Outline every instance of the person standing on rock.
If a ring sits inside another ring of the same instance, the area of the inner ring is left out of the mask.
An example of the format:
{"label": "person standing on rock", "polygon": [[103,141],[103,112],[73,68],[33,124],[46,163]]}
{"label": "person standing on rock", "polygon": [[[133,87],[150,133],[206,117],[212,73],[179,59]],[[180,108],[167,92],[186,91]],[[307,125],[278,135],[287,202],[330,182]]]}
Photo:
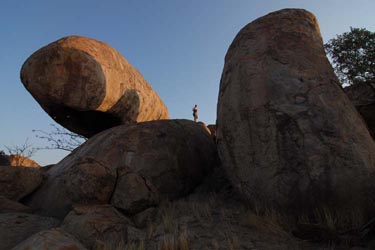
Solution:
{"label": "person standing on rock", "polygon": [[197,104],[195,104],[192,110],[193,112],[194,122],[196,122],[198,118],[198,111]]}

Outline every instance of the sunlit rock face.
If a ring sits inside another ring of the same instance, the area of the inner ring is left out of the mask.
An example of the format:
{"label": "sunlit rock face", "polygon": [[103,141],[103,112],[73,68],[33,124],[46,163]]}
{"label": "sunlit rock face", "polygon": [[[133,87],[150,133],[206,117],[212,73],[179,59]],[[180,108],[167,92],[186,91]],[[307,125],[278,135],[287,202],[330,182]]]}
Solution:
{"label": "sunlit rock face", "polygon": [[56,41],[38,50],[27,59],[21,70],[21,80],[27,89],[49,115],[60,124],[73,132],[89,137],[101,131],[121,124],[169,118],[168,110],[160,98],[137,70],[116,50],[105,43],[89,38],[77,36],[69,36]]}
{"label": "sunlit rock face", "polygon": [[374,210],[373,193],[374,183],[375,145],[363,121],[340,87],[339,83],[326,57],[318,24],[313,14],[301,9],[287,9],[271,13],[248,24],[238,33],[227,52],[221,80],[218,105],[217,136],[219,154],[224,167],[233,185],[237,187],[243,198],[258,207],[273,208],[291,213],[310,213],[317,209],[329,208],[334,210],[357,209],[361,211]]}

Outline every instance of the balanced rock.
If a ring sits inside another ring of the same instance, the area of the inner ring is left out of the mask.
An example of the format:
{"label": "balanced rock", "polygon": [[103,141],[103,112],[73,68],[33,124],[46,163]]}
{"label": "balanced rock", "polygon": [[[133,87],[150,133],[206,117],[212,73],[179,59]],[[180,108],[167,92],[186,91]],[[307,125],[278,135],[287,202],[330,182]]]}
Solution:
{"label": "balanced rock", "polygon": [[121,124],[169,118],[168,110],[159,97],[138,71],[124,59],[119,52],[103,42],[80,36],[69,36],[56,41],[38,50],[28,58],[22,67],[21,74],[21,79],[24,85],[41,106],[54,120],[73,132],[89,137],[101,131]]}
{"label": "balanced rock", "polygon": [[24,157],[18,154],[10,155],[0,154],[0,166],[17,166],[30,167],[34,167],[39,168],[40,166],[38,163],[26,157]]}
{"label": "balanced rock", "polygon": [[59,224],[59,221],[55,220],[56,219],[36,215],[23,213],[5,213],[0,215],[0,250],[8,250],[15,246],[19,243],[37,232],[55,227]]}
{"label": "balanced rock", "polygon": [[335,210],[363,211],[367,208],[375,209],[371,197],[374,191],[375,145],[363,121],[343,91],[326,57],[317,21],[313,14],[301,9],[287,9],[271,13],[254,21],[243,28],[232,42],[226,56],[220,87],[217,116],[217,135],[219,156],[233,185],[238,189],[244,198],[259,207],[275,208],[293,213],[311,212],[325,207]]}
{"label": "balanced rock", "polygon": [[[114,206],[136,212],[154,204],[159,198],[177,198],[187,194],[194,189],[213,168],[217,163],[217,157],[216,146],[207,131],[199,124],[186,120],[165,120],[163,121],[153,121],[115,127],[102,132],[91,138],[47,172],[48,178],[40,188],[28,199],[27,204],[33,208],[40,209],[45,214],[61,218],[69,211],[73,203],[109,203],[113,193],[112,201]],[[145,185],[141,196],[132,190],[135,186]],[[127,168],[126,173],[120,172]]]}
{"label": "balanced rock", "polygon": [[64,231],[60,229],[52,229],[50,230],[45,230],[35,234],[25,240],[13,248],[12,250],[51,250],[88,250],[71,235]]}
{"label": "balanced rock", "polygon": [[0,195],[1,195],[9,199],[17,201],[31,193],[41,184],[43,179],[43,175],[39,168],[20,167],[6,166],[0,166]]}
{"label": "balanced rock", "polygon": [[352,85],[343,89],[365,121],[368,127],[369,131],[373,138],[375,138],[375,83],[367,83],[363,83]]}
{"label": "balanced rock", "polygon": [[115,249],[121,243],[123,244],[127,242],[127,229],[128,225],[132,225],[132,222],[115,209],[109,205],[105,205],[83,206],[77,205],[65,218],[61,226],[63,229],[71,234],[81,242],[89,249]]}

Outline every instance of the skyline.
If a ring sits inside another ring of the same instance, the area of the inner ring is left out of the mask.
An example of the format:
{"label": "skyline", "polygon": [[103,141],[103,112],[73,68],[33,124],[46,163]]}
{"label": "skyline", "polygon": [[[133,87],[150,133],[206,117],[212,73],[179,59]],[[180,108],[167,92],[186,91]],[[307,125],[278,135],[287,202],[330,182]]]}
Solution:
{"label": "skyline", "polygon": [[[220,79],[224,63],[224,58],[230,44],[241,28],[258,18],[274,11],[285,8],[303,8],[311,12],[317,17],[324,42],[354,27],[364,28],[375,31],[375,22],[368,10],[375,8],[375,2],[370,0],[362,0],[354,2],[347,0],[316,1],[312,2],[292,0],[284,1],[236,1],[236,5],[228,1],[177,1],[168,0],[158,3],[147,1],[113,1],[106,3],[99,1],[81,1],[77,2],[69,0],[59,4],[46,1],[23,2],[5,1],[0,11],[0,20],[4,27],[1,31],[2,38],[0,64],[2,71],[0,98],[2,102],[0,132],[0,150],[7,146],[22,145],[27,137],[34,147],[42,147],[48,143],[35,138],[32,129],[50,131],[54,122],[43,110],[22,85],[19,75],[23,62],[34,52],[44,46],[63,37],[70,35],[86,36],[107,43],[121,53],[144,77],[168,107],[171,119],[193,119],[191,110],[194,104],[198,104],[199,112],[199,119],[207,124],[214,124],[216,120],[216,108]],[[66,155],[64,151],[52,150],[40,150],[31,158],[42,165],[56,163]]]}

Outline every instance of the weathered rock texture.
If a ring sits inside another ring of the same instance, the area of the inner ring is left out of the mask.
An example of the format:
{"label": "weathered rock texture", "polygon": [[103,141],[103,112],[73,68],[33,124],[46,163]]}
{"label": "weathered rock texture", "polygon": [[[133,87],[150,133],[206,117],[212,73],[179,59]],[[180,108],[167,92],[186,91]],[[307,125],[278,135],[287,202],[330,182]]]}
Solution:
{"label": "weathered rock texture", "polygon": [[373,138],[375,138],[375,83],[361,83],[344,88],[345,92],[365,121],[368,127],[369,131]]}
{"label": "weathered rock texture", "polygon": [[116,185],[116,170],[109,165],[106,165],[94,158],[77,156],[74,162],[64,163],[64,160],[46,172],[47,178],[44,184],[32,195],[25,201],[33,208],[46,215],[62,218],[71,210],[73,203],[83,203],[87,204],[94,203],[104,204],[109,201]]}
{"label": "weathered rock texture", "polygon": [[116,249],[119,244],[123,244],[127,242],[127,226],[133,223],[112,207],[108,205],[97,206],[75,206],[74,208],[67,216],[64,220],[61,227],[75,237],[89,249]]}
{"label": "weathered rock texture", "polygon": [[313,14],[301,9],[287,9],[271,13],[250,23],[241,30],[232,43],[225,58],[225,64],[221,80],[218,105],[218,129],[217,133],[219,156],[233,185],[237,187],[243,197],[259,207],[278,208],[293,213],[309,212],[325,207],[342,210],[375,208],[369,192],[374,192],[373,183],[375,165],[375,145],[359,115],[342,90],[325,54],[317,21]]}
{"label": "weathered rock texture", "polygon": [[50,230],[45,230],[33,235],[12,249],[13,250],[87,250],[81,243],[74,239],[74,237],[64,231],[60,229],[52,229]]}
{"label": "weathered rock texture", "polygon": [[19,243],[27,238],[32,235],[40,231],[56,227],[59,223],[58,221],[52,218],[44,217],[30,214],[20,213],[5,213],[0,215],[0,250],[8,250],[15,246]]}
{"label": "weathered rock texture", "polygon": [[17,154],[15,155],[1,155],[0,153],[0,166],[17,166],[32,167],[36,167],[36,168],[40,167],[40,165],[34,161],[30,159]]}
{"label": "weathered rock texture", "polygon": [[32,209],[18,202],[11,200],[8,199],[3,196],[0,196],[0,213],[6,213],[19,212],[28,213],[32,212]]}
{"label": "weathered rock texture", "polygon": [[21,79],[27,89],[39,103],[46,112],[56,121],[68,129],[79,134],[89,137],[101,131],[121,124],[169,118],[168,111],[165,105],[138,71],[131,65],[114,49],[105,43],[89,38],[77,36],[69,36],[56,41],[42,48],[29,57],[21,68]]}
{"label": "weathered rock texture", "polygon": [[[46,214],[61,217],[66,214],[73,203],[103,203],[110,202],[111,194],[113,205],[123,208],[123,203],[138,212],[140,206],[144,208],[156,201],[151,197],[177,198],[187,194],[213,169],[217,162],[216,147],[207,131],[199,124],[186,120],[166,120],[147,122],[130,125],[119,126],[103,132],[90,139],[71,154],[52,168],[47,172],[48,178],[44,183],[30,198],[27,203],[33,208],[40,209]],[[132,190],[134,183],[140,185],[140,177],[144,180],[145,196],[140,197]],[[129,168],[126,172],[137,180],[129,184],[131,177],[121,172],[123,168]],[[120,202],[122,193],[127,194],[126,200]],[[151,196],[150,192],[156,192]]]}
{"label": "weathered rock texture", "polygon": [[43,178],[42,172],[37,168],[22,167],[4,166],[0,166],[0,194],[5,197],[9,199],[17,201],[34,191],[42,182]]}
{"label": "weathered rock texture", "polygon": [[158,190],[146,179],[139,174],[135,173],[128,167],[119,168],[117,172],[118,173],[118,177],[115,191],[112,196],[111,203],[116,207],[121,209],[125,212],[133,214],[143,210],[159,203]]}

